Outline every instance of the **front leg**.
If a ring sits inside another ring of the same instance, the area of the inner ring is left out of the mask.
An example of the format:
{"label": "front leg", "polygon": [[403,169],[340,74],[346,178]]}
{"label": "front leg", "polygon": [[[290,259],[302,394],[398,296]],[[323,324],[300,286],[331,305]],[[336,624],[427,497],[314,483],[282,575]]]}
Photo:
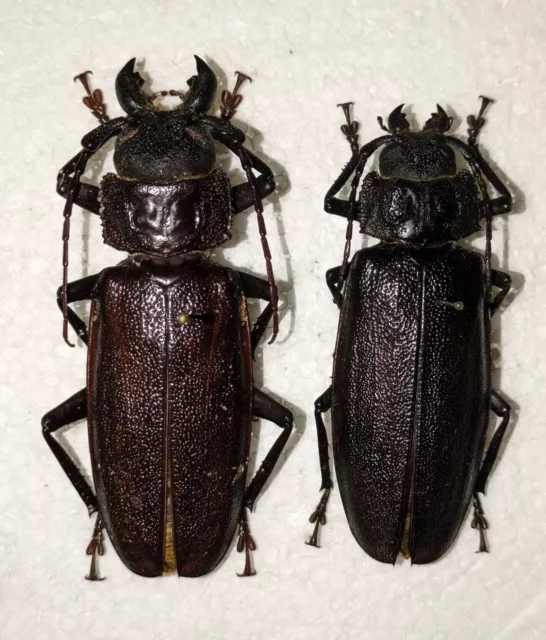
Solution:
{"label": "front leg", "polygon": [[324,211],[347,218],[348,218],[351,211],[351,203],[334,196],[343,188],[358,165],[360,160],[360,154],[355,152],[349,161],[331,187],[327,192],[324,202]]}
{"label": "front leg", "polygon": [[[82,140],[82,150],[62,167],[58,174],[57,181],[57,193],[66,199],[71,190],[73,177],[77,169],[83,165],[83,169],[91,156],[95,153],[110,139],[119,134],[127,120],[124,116],[106,122],[85,135]],[[73,203],[93,213],[98,214],[100,206],[98,200],[99,189],[95,186],[79,181],[77,188],[73,196]]]}
{"label": "front leg", "polygon": [[[367,161],[378,148],[391,140],[391,136],[382,136],[373,140],[362,147],[360,151],[354,152],[351,158],[325,196],[324,205],[325,212],[352,219],[354,202],[359,181],[365,167]],[[351,196],[349,200],[345,200],[335,197],[348,181],[355,170],[356,172],[351,185]]]}
{"label": "front leg", "polygon": [[[100,206],[98,198],[99,194],[99,188],[93,185],[86,183],[80,181],[73,200],[74,204],[94,214],[99,214]],[[86,152],[82,150],[67,163],[59,172],[57,178],[57,193],[66,200],[72,187],[72,178],[75,168],[83,157]]]}
{"label": "front leg", "polygon": [[[276,185],[275,179],[272,171],[268,165],[247,149],[246,154],[250,161],[252,168],[257,170],[260,175],[256,178],[256,184],[261,199],[264,198],[275,191]],[[231,194],[233,209],[235,214],[241,212],[254,205],[254,196],[253,185],[248,182],[232,187]]]}

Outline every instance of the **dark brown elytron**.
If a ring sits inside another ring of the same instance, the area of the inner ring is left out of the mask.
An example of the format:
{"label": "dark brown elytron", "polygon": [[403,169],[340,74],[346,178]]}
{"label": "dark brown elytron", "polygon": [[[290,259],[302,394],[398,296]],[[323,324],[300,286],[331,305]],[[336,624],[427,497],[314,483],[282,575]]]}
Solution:
{"label": "dark brown elytron", "polygon": [[[490,319],[510,289],[510,275],[491,268],[491,217],[511,210],[511,195],[480,153],[476,140],[489,99],[484,99],[478,117],[470,116],[468,144],[447,134],[452,122],[440,106],[421,131],[411,131],[400,106],[390,115],[384,135],[358,149],[358,124],[350,120],[349,103],[343,105],[348,123],[341,128],[351,144],[353,156],[326,196],[325,210],[349,219],[344,264],[327,272],[326,281],[340,312],[332,385],[315,403],[323,495],[310,520],[316,525],[309,544],[318,546],[318,529],[326,520],[326,507],[332,486],[328,456],[328,443],[322,414],[332,408],[333,455],[340,493],[352,533],[365,551],[380,562],[394,563],[399,553],[417,563],[429,563],[441,557],[452,544],[471,502],[474,507],[472,526],[480,531],[480,551],[486,551],[485,531],[487,524],[478,495],[483,492],[509,421],[510,406],[491,386]],[[358,251],[349,263],[352,220],[358,220],[361,232],[379,239],[379,244]],[[457,241],[478,231],[483,219],[486,227],[486,256],[461,247]],[[484,448],[490,409],[502,420],[484,454]],[[367,173],[357,194],[366,160],[379,148],[378,170]],[[354,173],[348,201],[335,197]],[[456,152],[466,161],[466,169],[458,169]],[[489,197],[488,184],[497,191],[497,197]]]}
{"label": "dark brown elytron", "polygon": [[[292,413],[253,385],[252,354],[273,317],[273,340],[277,330],[277,294],[265,232],[261,199],[276,189],[271,169],[243,146],[244,134],[229,122],[241,99],[238,89],[244,77],[240,74],[235,90],[222,94],[222,118],[208,115],[216,90],[216,76],[202,60],[197,58],[197,75],[190,79],[188,92],[160,92],[182,98],[178,108],[163,110],[142,89],[143,81],[131,61],[117,74],[116,95],[127,116],[109,120],[100,91],[90,91],[86,73],[79,76],[89,94],[83,99],[102,124],[82,139],[82,150],[59,172],[58,192],[66,198],[63,263],[63,284],[58,293],[66,341],[68,323],[89,348],[87,386],[43,417],[43,432],[47,442],[90,512],[98,515],[88,552],[92,557],[89,579],[98,579],[96,556],[103,553],[103,527],[123,562],[136,574],[149,577],[175,572],[182,576],[200,576],[213,570],[225,555],[239,525],[238,551],[247,551],[243,576],[253,575],[250,551],[255,548],[246,517],[277,462],[292,430]],[[119,265],[67,284],[69,221],[73,203],[101,216],[105,244],[132,254]],[[268,273],[267,281],[217,264],[203,253],[229,239],[232,216],[251,206],[256,207]],[[87,417],[95,493],[53,434],[60,427]],[[247,488],[247,478],[252,416],[268,419],[283,429]],[[105,174],[100,189],[80,180],[88,159],[113,136],[117,136],[114,159],[117,174]],[[248,181],[233,188],[225,174],[215,166],[215,141],[221,142],[238,156]],[[263,298],[267,305],[251,329],[247,308],[247,298]],[[91,299],[89,328],[68,304]]]}

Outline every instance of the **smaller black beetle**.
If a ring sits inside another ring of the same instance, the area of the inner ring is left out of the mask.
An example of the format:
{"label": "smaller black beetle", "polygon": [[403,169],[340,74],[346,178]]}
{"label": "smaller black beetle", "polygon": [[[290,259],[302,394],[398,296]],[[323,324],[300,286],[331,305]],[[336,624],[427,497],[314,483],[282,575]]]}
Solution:
{"label": "smaller black beetle", "polygon": [[[511,194],[483,158],[475,141],[484,122],[483,113],[490,100],[484,98],[478,117],[469,116],[469,144],[447,135],[453,121],[439,105],[421,131],[411,131],[401,105],[390,114],[387,127],[378,119],[386,134],[358,149],[358,124],[351,121],[348,102],[342,105],[348,123],[341,128],[351,145],[353,156],[325,197],[325,211],[348,218],[347,239],[343,264],[326,272],[327,284],[340,311],[332,384],[315,402],[323,496],[310,519],[316,526],[308,545],[318,546],[318,527],[326,522],[326,506],[332,486],[328,455],[328,442],[322,414],[332,408],[333,453],[340,492],[351,530],[364,551],[381,562],[394,563],[399,553],[417,563],[429,563],[441,557],[453,542],[472,499],[475,508],[472,526],[480,531],[480,551],[487,551],[484,531],[487,527],[480,500],[509,422],[510,405],[490,387],[490,318],[510,290],[510,275],[491,268],[491,216],[511,211]],[[361,232],[381,240],[378,244],[358,251],[348,264],[353,220],[358,220]],[[478,231],[483,218],[486,222],[486,256],[460,247],[457,241]],[[489,409],[502,419],[484,456]],[[357,199],[357,191],[367,158],[379,149],[378,170],[367,173]],[[354,173],[348,201],[334,197]],[[458,170],[456,152],[462,155],[469,169]],[[487,181],[499,192],[495,199],[488,196]],[[493,297],[492,286],[501,290]]]}

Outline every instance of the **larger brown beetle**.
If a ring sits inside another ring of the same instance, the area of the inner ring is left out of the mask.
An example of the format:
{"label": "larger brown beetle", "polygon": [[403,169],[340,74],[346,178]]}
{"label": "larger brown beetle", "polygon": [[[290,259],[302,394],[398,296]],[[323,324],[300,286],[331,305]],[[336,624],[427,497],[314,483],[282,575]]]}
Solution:
{"label": "larger brown beetle", "polygon": [[[100,91],[90,92],[85,73],[80,76],[89,94],[84,100],[102,124],[82,139],[82,150],[59,172],[58,191],[66,199],[63,262],[63,284],[57,295],[64,318],[64,338],[69,323],[89,349],[87,386],[44,416],[42,423],[45,439],[90,512],[99,514],[87,553],[92,556],[89,579],[97,580],[96,555],[101,554],[103,525],[121,559],[135,573],[148,577],[176,571],[182,576],[199,576],[210,572],[225,555],[239,523],[238,551],[246,550],[244,576],[253,575],[249,551],[255,546],[248,527],[244,508],[250,509],[271,473],[292,431],[292,412],[252,385],[252,354],[272,317],[277,332],[277,296],[263,222],[261,199],[276,188],[270,167],[243,147],[245,135],[228,121],[242,98],[237,92],[223,92],[222,118],[208,115],[217,87],[215,73],[197,56],[197,75],[188,80],[189,89],[182,98],[180,107],[161,111],[142,90],[143,81],[130,60],[117,75],[116,94],[127,116],[108,120]],[[133,255],[119,265],[67,284],[69,221],[73,203],[101,216],[105,243]],[[252,205],[256,206],[269,277],[267,281],[216,264],[202,252],[229,239],[232,216]],[[95,493],[53,432],[87,416]],[[246,488],[252,416],[268,419],[284,429]],[[89,157],[116,135],[114,162],[118,174],[105,174],[100,188],[79,181]],[[248,177],[247,183],[232,187],[226,175],[215,167],[215,139],[237,154]],[[247,298],[261,298],[269,302],[251,331],[249,325]],[[91,300],[90,329],[68,304],[79,300]]]}

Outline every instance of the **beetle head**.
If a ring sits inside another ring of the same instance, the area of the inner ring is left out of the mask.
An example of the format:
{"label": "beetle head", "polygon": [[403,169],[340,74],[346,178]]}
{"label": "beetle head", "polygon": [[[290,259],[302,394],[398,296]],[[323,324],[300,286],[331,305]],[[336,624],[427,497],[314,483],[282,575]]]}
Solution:
{"label": "beetle head", "polygon": [[382,118],[378,118],[380,126],[392,135],[392,142],[387,143],[381,152],[379,158],[379,171],[382,177],[421,181],[455,176],[457,172],[455,154],[443,135],[451,128],[452,120],[441,106],[437,104],[437,111],[433,113],[421,131],[411,131],[406,116],[402,110],[404,105],[400,105],[389,115],[387,128],[383,124]]}
{"label": "beetle head", "polygon": [[197,74],[188,80],[189,90],[184,94],[182,103],[174,109],[162,109],[154,105],[152,97],[142,91],[143,79],[134,69],[135,59],[130,60],[120,71],[116,80],[116,92],[120,105],[128,115],[127,122],[117,139],[114,160],[117,172],[123,178],[149,183],[172,183],[187,179],[198,178],[208,174],[214,166],[215,154],[212,136],[200,119],[210,108],[215,96],[217,84],[215,74],[203,60],[196,56]]}

